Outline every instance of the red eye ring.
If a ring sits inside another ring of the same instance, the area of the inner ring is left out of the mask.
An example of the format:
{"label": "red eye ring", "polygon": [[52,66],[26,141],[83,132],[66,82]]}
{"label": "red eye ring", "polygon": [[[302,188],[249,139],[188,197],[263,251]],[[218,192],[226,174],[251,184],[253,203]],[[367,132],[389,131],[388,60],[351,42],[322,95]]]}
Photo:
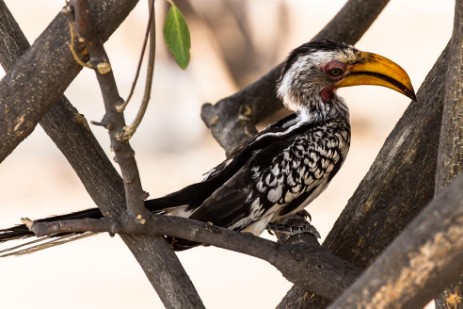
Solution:
{"label": "red eye ring", "polygon": [[347,66],[345,63],[335,60],[333,60],[324,65],[321,70],[331,77],[335,79],[337,79],[343,76],[344,75],[347,68]]}

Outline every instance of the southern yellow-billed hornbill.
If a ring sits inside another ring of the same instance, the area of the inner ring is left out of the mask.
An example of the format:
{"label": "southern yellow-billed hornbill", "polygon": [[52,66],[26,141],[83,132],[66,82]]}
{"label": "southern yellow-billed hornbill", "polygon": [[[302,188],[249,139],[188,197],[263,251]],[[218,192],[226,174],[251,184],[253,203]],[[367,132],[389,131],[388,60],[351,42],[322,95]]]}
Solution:
{"label": "southern yellow-billed hornbill", "polygon": [[[262,131],[253,139],[233,152],[231,156],[210,171],[203,181],[163,197],[146,201],[145,205],[151,212],[185,217],[208,222],[237,231],[246,231],[258,235],[264,231],[269,223],[276,222],[282,217],[299,212],[323,191],[342,165],[348,152],[350,141],[349,109],[336,93],[336,88],[359,85],[378,85],[393,89],[415,100],[415,94],[407,73],[395,63],[379,55],[359,51],[350,45],[328,41],[305,43],[290,53],[282,69],[276,91],[285,106],[295,113],[271,125]],[[20,237],[33,236],[26,226],[22,225],[0,231],[0,242]],[[103,217],[97,208],[42,220],[49,221],[89,217],[96,218]],[[198,244],[178,239],[171,241],[175,249],[185,249]]]}

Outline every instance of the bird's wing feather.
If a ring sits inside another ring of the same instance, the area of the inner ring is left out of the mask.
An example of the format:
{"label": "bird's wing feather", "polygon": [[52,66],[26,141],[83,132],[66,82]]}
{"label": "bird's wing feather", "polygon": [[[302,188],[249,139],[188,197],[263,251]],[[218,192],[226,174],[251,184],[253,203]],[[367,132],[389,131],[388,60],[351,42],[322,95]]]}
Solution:
{"label": "bird's wing feather", "polygon": [[[249,142],[238,148],[224,161],[211,170],[203,181],[189,186],[160,198],[152,199],[145,202],[146,207],[151,211],[160,211],[181,205],[188,205],[193,209],[200,205],[215,191],[221,187],[243,168],[252,157],[259,151],[278,141],[288,139],[287,133],[295,134],[307,128],[300,128],[295,126],[298,119],[298,114],[292,114],[263,130]],[[297,127],[293,132],[291,131],[293,127]]]}
{"label": "bird's wing feather", "polygon": [[190,218],[202,221],[211,222],[218,226],[227,227],[240,220],[247,215],[246,206],[247,208],[247,199],[253,190],[249,172],[244,167],[222,186],[210,195],[192,214]]}
{"label": "bird's wing feather", "polygon": [[[252,223],[260,220],[267,215],[266,211],[277,203],[268,199],[268,192],[259,191],[257,187],[259,182],[254,171],[254,167],[265,166],[264,174],[272,167],[272,161],[276,156],[276,154],[282,154],[287,149],[293,145],[294,141],[298,135],[296,133],[292,136],[286,135],[283,139],[275,135],[266,138],[266,147],[262,147],[259,151],[254,151],[253,155],[239,171],[231,178],[216,190],[192,213],[191,218],[203,221],[209,221],[217,225],[225,227],[233,227],[238,230]],[[308,130],[309,124],[303,130]]]}

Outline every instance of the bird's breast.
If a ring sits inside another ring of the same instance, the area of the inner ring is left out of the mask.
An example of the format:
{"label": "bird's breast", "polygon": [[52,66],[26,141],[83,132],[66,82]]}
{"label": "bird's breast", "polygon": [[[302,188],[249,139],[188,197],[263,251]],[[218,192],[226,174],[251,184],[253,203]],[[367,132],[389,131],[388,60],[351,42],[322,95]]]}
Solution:
{"label": "bird's breast", "polygon": [[[289,205],[295,210],[303,207],[321,193],[337,171],[347,155],[350,139],[350,133],[348,129],[331,129],[323,127],[300,135],[296,137],[288,144],[273,158],[269,166],[256,166],[252,168],[252,172],[256,190],[259,194],[261,202],[269,209],[278,206],[282,208]],[[298,205],[293,205],[296,200]]]}

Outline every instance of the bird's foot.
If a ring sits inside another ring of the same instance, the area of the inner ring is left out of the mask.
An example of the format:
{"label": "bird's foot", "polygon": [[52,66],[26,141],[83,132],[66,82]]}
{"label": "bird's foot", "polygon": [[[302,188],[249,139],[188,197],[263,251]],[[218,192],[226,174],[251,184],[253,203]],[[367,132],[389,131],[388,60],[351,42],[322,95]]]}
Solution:
{"label": "bird's foot", "polygon": [[311,234],[317,239],[321,238],[320,234],[319,233],[316,229],[315,227],[310,224],[305,224],[297,225],[277,223],[270,223],[267,225],[267,229],[270,233],[281,234],[285,235],[287,238],[300,234],[308,233]]}

